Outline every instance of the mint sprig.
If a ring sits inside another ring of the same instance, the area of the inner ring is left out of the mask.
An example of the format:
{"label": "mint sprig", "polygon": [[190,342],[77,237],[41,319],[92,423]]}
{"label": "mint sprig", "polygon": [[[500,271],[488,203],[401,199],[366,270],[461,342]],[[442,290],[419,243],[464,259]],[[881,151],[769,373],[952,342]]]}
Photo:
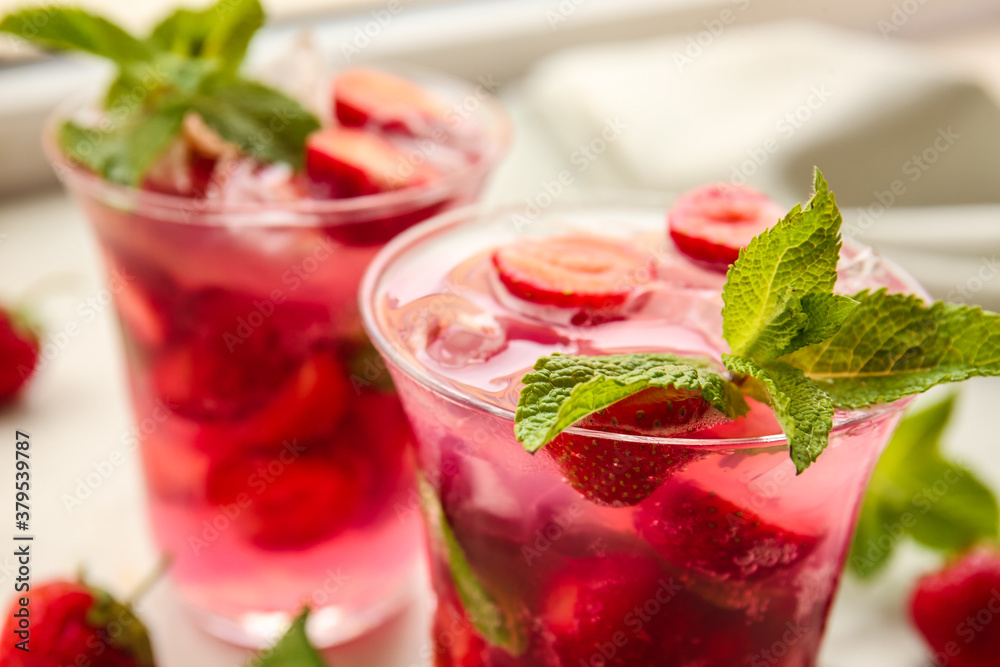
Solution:
{"label": "mint sprig", "polygon": [[327,664],[317,650],[311,645],[306,632],[306,623],[311,610],[305,608],[299,613],[283,636],[269,649],[261,651],[248,661],[246,667],[327,667]]}
{"label": "mint sprig", "polygon": [[[802,474],[828,445],[835,409],[864,409],[922,392],[936,385],[984,375],[1000,375],[1000,316],[972,306],[942,303],[925,304],[916,296],[889,293],[884,289],[848,296],[835,293],[842,217],[833,194],[819,169],[815,171],[813,196],[805,206],[797,205],[777,224],[751,241],[730,269],[723,291],[723,335],[732,352],[721,357],[727,373],[719,374],[701,361],[667,355],[628,355],[600,358],[585,357],[578,368],[558,354],[540,359],[531,373],[526,374],[517,412],[516,436],[533,453],[575,422],[651,385],[698,391],[730,418],[742,414],[732,396],[735,390],[769,404],[782,427],[797,471]],[[557,372],[547,371],[555,362]]]}
{"label": "mint sprig", "polygon": [[995,496],[990,489],[969,470],[946,459],[941,452],[941,440],[954,406],[955,396],[950,396],[906,417],[897,429],[874,471],[862,508],[848,561],[853,572],[861,577],[870,577],[882,570],[901,541],[911,538],[923,545],[946,554],[958,554],[983,539],[996,539],[1000,530],[1000,514]]}
{"label": "mint sprig", "polygon": [[99,127],[89,128],[68,121],[59,132],[59,145],[67,156],[113,182],[137,187],[154,162],[181,132],[185,114],[198,113],[210,128],[248,155],[266,162],[286,163],[297,169],[303,165],[306,136],[320,127],[317,119],[298,102],[281,92],[245,78],[238,73],[251,38],[263,23],[264,13],[258,0],[223,0],[201,11],[179,9],[165,19],[145,39],[134,36],[106,19],[80,10],[53,6],[22,10],[0,20],[0,31],[20,36],[45,48],[85,52],[113,61],[119,69],[103,100],[107,113]]}

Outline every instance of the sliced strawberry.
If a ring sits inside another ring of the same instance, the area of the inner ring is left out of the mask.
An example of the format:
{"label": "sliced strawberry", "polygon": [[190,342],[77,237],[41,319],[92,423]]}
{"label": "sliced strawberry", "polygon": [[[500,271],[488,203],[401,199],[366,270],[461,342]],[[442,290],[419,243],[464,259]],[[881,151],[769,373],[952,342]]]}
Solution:
{"label": "sliced strawberry", "polygon": [[376,194],[429,183],[437,177],[437,172],[425,162],[416,165],[401,151],[385,138],[362,130],[350,128],[330,127],[315,132],[307,139],[306,154],[306,172],[316,196],[327,197],[351,197]]}
{"label": "sliced strawberry", "polygon": [[755,513],[739,506],[714,492],[706,491],[690,482],[676,482],[665,485],[641,507],[636,517],[637,530],[660,554],[678,568],[717,581],[752,581],[764,579],[797,563],[814,551],[818,541],[814,536],[799,534],[765,522]]}
{"label": "sliced strawberry", "polygon": [[692,259],[713,269],[724,270],[737,260],[740,249],[783,217],[784,211],[765,195],[749,188],[725,184],[701,187],[682,195],[668,214],[669,234],[679,250]]}
{"label": "sliced strawberry", "polygon": [[[638,504],[652,494],[671,476],[702,456],[696,448],[667,445],[652,445],[605,438],[564,433],[543,449],[556,461],[565,477],[579,492],[592,501],[613,506],[628,506]],[[712,408],[700,395],[669,389],[647,389],[581,421],[578,426],[603,432],[656,436],[677,435],[697,426]]]}
{"label": "sliced strawberry", "polygon": [[333,536],[353,521],[355,512],[366,491],[368,480],[350,453],[341,451],[334,457],[323,452],[321,446],[291,443],[279,453],[272,450],[238,452],[228,459],[219,462],[209,471],[206,494],[210,502],[241,509],[233,524],[255,545],[266,550],[290,550],[305,549]]}
{"label": "sliced strawberry", "polygon": [[982,547],[971,551],[939,571],[926,575],[918,582],[910,602],[910,611],[913,622],[937,657],[951,667],[994,667],[1000,658],[1000,564],[1000,550]]}
{"label": "sliced strawberry", "polygon": [[334,103],[336,118],[345,126],[362,126],[370,123],[386,130],[400,130],[415,134],[425,134],[429,126],[444,124],[446,109],[438,98],[407,80],[386,72],[363,68],[354,68],[341,73],[334,81]]}
{"label": "sliced strawberry", "polygon": [[310,354],[294,374],[289,378],[270,402],[246,420],[233,427],[246,435],[242,440],[263,444],[270,443],[278,447],[284,441],[298,440],[305,442],[333,436],[345,412],[351,408],[349,404],[351,391],[346,369],[330,351],[318,351]]}
{"label": "sliced strawberry", "polygon": [[540,605],[540,619],[545,629],[552,637],[552,648],[563,665],[592,664],[591,658],[598,658],[601,665],[627,667],[655,663],[658,652],[655,641],[647,627],[635,635],[626,624],[627,617],[636,605],[643,603],[655,595],[660,572],[653,561],[636,556],[618,554],[567,562],[547,584]]}
{"label": "sliced strawberry", "polygon": [[639,249],[627,243],[607,238],[584,235],[574,235],[536,240],[525,239],[498,249],[493,253],[492,260],[502,284],[516,297],[537,304],[580,309],[593,312],[615,313],[638,287],[651,279],[651,262]]}
{"label": "sliced strawberry", "polygon": [[178,312],[178,330],[171,345],[160,354],[153,367],[153,380],[158,396],[180,414],[195,419],[226,419],[244,416],[259,409],[275,397],[288,380],[301,368],[313,343],[328,334],[330,312],[318,305],[288,302],[277,304],[267,299],[232,291],[212,288],[192,295],[183,310]]}
{"label": "sliced strawberry", "polygon": [[28,323],[11,313],[0,309],[0,383],[0,404],[13,400],[20,392],[34,372],[38,361],[40,342],[37,331]]}

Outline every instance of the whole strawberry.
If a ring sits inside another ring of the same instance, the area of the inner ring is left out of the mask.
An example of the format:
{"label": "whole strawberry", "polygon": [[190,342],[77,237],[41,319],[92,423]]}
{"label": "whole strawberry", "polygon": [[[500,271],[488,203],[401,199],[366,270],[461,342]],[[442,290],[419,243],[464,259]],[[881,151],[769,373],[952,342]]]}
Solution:
{"label": "whole strawberry", "polygon": [[[154,663],[149,638],[145,627],[128,606],[117,601],[106,592],[79,582],[55,581],[35,587],[31,592],[18,594],[6,616],[7,620],[0,649],[0,665],[7,667],[63,667],[69,665],[88,665],[92,667],[153,667]],[[27,609],[27,634],[24,627],[24,609]]]}
{"label": "whole strawberry", "polygon": [[0,309],[0,404],[8,402],[16,396],[33,373],[37,363],[39,352],[39,338],[35,330],[21,318],[12,313]]}
{"label": "whole strawberry", "polygon": [[925,576],[918,582],[911,601],[912,620],[935,654],[936,664],[946,664],[952,667],[994,667],[1000,663],[1000,550],[978,547],[939,571]]}

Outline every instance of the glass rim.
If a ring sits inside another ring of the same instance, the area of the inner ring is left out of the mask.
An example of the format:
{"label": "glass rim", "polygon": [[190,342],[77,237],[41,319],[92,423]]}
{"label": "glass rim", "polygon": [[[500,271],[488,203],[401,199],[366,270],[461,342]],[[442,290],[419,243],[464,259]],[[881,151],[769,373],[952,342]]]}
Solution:
{"label": "glass rim", "polygon": [[[226,221],[198,220],[198,224],[232,224],[232,217],[243,218],[238,223],[250,226],[270,226],[276,224],[274,219],[265,216],[270,213],[284,213],[308,216],[324,216],[359,213],[402,206],[429,205],[443,200],[467,186],[489,175],[507,153],[511,142],[513,129],[509,114],[492,92],[478,98],[480,105],[476,115],[484,117],[489,135],[479,159],[474,164],[452,170],[428,186],[419,186],[375,194],[336,199],[320,199],[302,198],[291,201],[256,202],[234,202],[161,193],[111,182],[75,163],[61,151],[56,138],[59,126],[76,112],[100,98],[93,88],[76,94],[59,104],[49,115],[44,124],[42,143],[44,153],[60,179],[102,201],[129,202],[132,207],[164,213],[160,217],[176,222],[186,222],[189,215],[226,217]],[[427,80],[436,80],[456,89],[463,89],[467,95],[475,95],[477,88],[466,80],[432,70],[407,65],[400,67],[387,63],[372,68],[416,74]],[[335,221],[331,224],[364,224],[362,220]]]}
{"label": "glass rim", "polygon": [[[484,412],[511,422],[515,421],[515,411],[488,402],[461,390],[412,363],[401,354],[384,333],[379,323],[376,300],[382,277],[387,269],[398,257],[432,237],[458,227],[480,224],[506,212],[515,212],[523,209],[523,201],[511,201],[493,205],[475,204],[454,209],[434,216],[406,230],[392,239],[379,251],[366,270],[359,289],[359,304],[363,325],[373,344],[387,362],[397,367],[411,379],[451,403]],[[573,426],[563,432],[574,435],[648,445],[698,447],[721,449],[749,449],[787,445],[787,438],[784,433],[738,438],[695,438],[680,436],[648,436],[612,433]],[[668,201],[674,197],[640,190],[597,190],[552,207],[557,210],[568,208],[567,204],[592,207],[603,202],[635,208],[644,203]],[[850,417],[833,425],[830,436],[902,411],[916,397],[910,396],[895,401],[852,412]],[[908,274],[888,258],[882,258],[896,274],[904,277],[908,283],[922,290]]]}

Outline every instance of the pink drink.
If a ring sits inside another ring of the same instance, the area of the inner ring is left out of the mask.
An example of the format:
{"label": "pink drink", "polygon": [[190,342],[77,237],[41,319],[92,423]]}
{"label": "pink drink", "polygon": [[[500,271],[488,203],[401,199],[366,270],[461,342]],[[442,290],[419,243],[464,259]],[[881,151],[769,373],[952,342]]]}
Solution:
{"label": "pink drink", "polygon": [[[362,329],[356,294],[363,272],[380,247],[396,233],[437,212],[473,202],[506,145],[507,124],[493,100],[480,101],[476,108],[455,116],[454,133],[406,153],[414,138],[386,131],[414,164],[434,163],[438,175],[426,185],[349,198],[313,199],[303,181],[235,168],[215,198],[199,199],[119,187],[69,165],[49,144],[54,161],[96,229],[113,283],[138,424],[132,441],[140,444],[155,537],[172,559],[171,574],[183,597],[201,615],[208,630],[239,643],[256,644],[276,632],[305,601],[313,607],[310,630],[316,642],[326,644],[353,637],[383,620],[409,599],[423,535],[419,520],[401,520],[393,508],[412,494],[411,433],[390,380]],[[421,83],[456,105],[475,96],[471,86],[426,75]],[[437,162],[445,152],[451,164]],[[460,134],[460,149],[450,143]]]}
{"label": "pink drink", "polygon": [[[418,440],[419,466],[434,492],[428,492],[433,579],[438,601],[434,632],[436,666],[555,666],[800,667],[814,664],[868,474],[899,420],[901,404],[837,416],[829,447],[807,472],[797,477],[785,441],[768,407],[754,403],[749,418],[711,426],[686,438],[657,438],[571,430],[571,435],[589,438],[600,469],[585,471],[605,484],[629,484],[651,448],[668,448],[671,459],[685,463],[642,501],[626,507],[595,502],[572,486],[588,483],[587,476],[552,454],[552,445],[531,456],[514,440],[513,417],[522,377],[540,355],[660,352],[718,357],[725,348],[721,336],[721,274],[700,269],[677,252],[664,233],[666,206],[602,206],[549,210],[543,218],[527,221],[521,211],[457,212],[415,229],[393,242],[372,265],[361,291],[366,324],[391,370]],[[571,310],[519,302],[498,283],[489,252],[523,236],[553,236],[582,231],[631,240],[654,258],[655,274],[635,277],[643,285],[622,319],[575,326]],[[439,522],[447,521],[477,581],[504,611],[521,638],[516,656],[482,636],[459,600]],[[843,250],[839,292],[885,285],[898,292],[919,289],[870,249],[853,247]]]}

